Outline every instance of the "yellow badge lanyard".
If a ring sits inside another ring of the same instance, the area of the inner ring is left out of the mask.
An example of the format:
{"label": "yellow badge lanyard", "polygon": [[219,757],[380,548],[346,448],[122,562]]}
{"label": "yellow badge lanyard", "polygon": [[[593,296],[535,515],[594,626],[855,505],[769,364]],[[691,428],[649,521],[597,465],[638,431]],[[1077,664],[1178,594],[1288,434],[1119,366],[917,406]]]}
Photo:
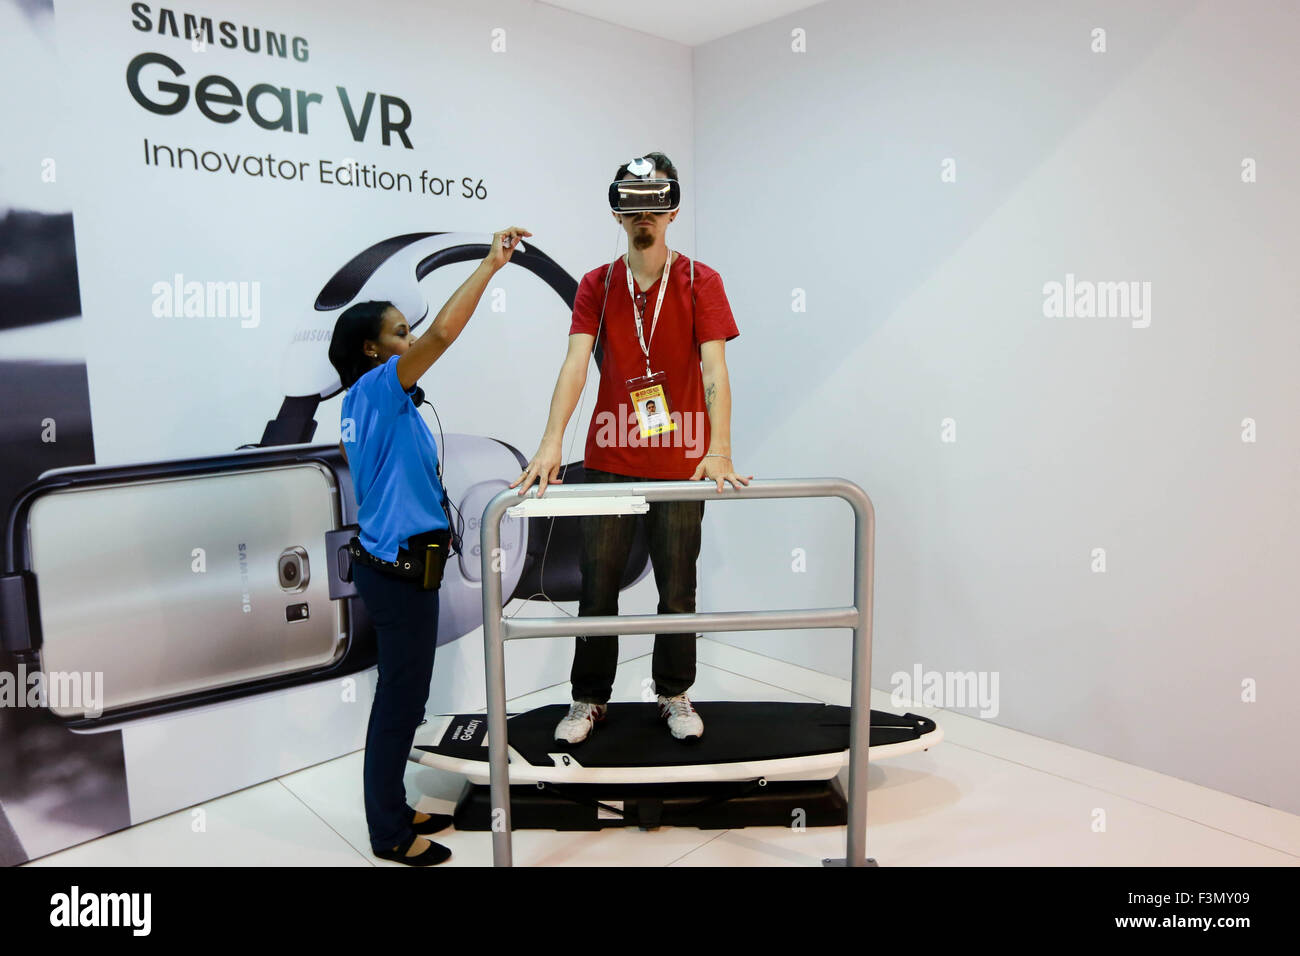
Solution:
{"label": "yellow badge lanyard", "polygon": [[649,347],[653,339],[667,287],[668,277],[674,253],[669,250],[667,255],[651,327],[649,342],[645,339],[643,329],[643,314],[637,307],[631,267],[625,255],[625,270],[629,294],[632,301],[638,342],[645,358],[647,379],[652,376]]}

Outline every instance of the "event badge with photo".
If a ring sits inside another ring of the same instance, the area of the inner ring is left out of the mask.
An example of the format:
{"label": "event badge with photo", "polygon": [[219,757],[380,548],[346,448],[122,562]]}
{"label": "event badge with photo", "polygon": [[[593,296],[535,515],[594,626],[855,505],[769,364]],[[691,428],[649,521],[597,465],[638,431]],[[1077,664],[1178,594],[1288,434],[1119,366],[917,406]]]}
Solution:
{"label": "event badge with photo", "polygon": [[648,341],[644,336],[643,321],[645,293],[638,294],[634,287],[630,263],[624,263],[629,295],[632,301],[637,338],[645,359],[645,375],[627,380],[625,384],[630,394],[637,415],[640,437],[645,438],[673,431],[678,426],[672,421],[665,372],[651,372],[650,359],[650,345],[654,336],[667,286],[673,254],[670,250],[667,254]]}
{"label": "event badge with photo", "polygon": [[625,384],[629,391],[637,415],[640,437],[645,438],[673,431],[678,426],[672,420],[667,389],[666,374],[659,372],[628,380]]}

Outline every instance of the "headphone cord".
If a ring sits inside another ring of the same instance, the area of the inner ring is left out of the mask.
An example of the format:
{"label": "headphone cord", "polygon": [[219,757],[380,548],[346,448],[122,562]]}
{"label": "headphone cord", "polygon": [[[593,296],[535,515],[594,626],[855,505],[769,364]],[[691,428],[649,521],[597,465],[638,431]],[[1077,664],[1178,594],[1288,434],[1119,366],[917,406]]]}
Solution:
{"label": "headphone cord", "polygon": [[454,520],[449,513],[448,517],[456,523],[451,532],[453,536],[451,554],[463,554],[463,536],[465,520],[463,514],[455,503],[447,493],[443,481],[443,471],[445,447],[445,438],[439,415],[433,403],[424,398],[422,404],[429,406],[435,416],[439,431],[437,475],[445,504],[455,515]]}

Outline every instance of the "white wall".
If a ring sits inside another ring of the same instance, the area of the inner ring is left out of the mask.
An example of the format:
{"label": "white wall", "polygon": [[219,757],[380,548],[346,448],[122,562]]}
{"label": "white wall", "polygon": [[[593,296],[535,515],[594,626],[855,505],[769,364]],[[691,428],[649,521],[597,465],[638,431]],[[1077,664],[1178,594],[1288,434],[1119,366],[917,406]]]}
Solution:
{"label": "white wall", "polygon": [[[1285,2],[1045,4],[884,1],[825,4],[695,49],[697,254],[722,272],[743,335],[728,348],[735,399],[735,461],[761,477],[843,475],[864,486],[878,509],[874,687],[889,688],[895,671],[986,671],[1000,676],[998,723],[1298,812],[1300,779],[1292,733],[1299,720],[1300,620],[1300,447],[1296,246],[1297,73],[1300,8]],[[851,601],[848,509],[835,502],[711,506],[702,565],[702,608],[827,606]],[[1070,273],[1081,280],[1150,282],[1150,320],[1044,317],[1044,285]],[[848,676],[847,631],[718,636],[825,672]],[[1242,183],[1243,158],[1258,161],[1258,183]],[[792,312],[792,289],[806,289],[807,313]],[[792,549],[806,549],[807,573],[792,572]],[[1107,52],[1090,50],[1095,27],[1106,29]],[[793,29],[806,30],[806,53],[791,52]],[[1257,421],[1257,442],[1242,442],[1244,418]],[[941,442],[941,421],[955,420],[956,442]],[[1258,702],[1242,702],[1244,680],[1257,681]],[[945,158],[956,160],[956,182],[940,181]],[[1092,570],[1095,548],[1105,548],[1106,572]]]}

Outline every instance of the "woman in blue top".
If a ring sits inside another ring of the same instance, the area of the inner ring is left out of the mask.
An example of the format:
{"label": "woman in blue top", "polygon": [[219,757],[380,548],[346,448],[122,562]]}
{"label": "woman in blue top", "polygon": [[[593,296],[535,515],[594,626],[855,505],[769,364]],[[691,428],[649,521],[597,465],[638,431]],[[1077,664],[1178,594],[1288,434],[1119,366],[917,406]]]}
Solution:
{"label": "woman in blue top", "polygon": [[[450,298],[420,338],[412,337],[406,318],[389,302],[359,302],[338,317],[328,354],[346,390],[341,413],[341,444],[353,478],[362,548],[372,557],[388,563],[415,553],[407,545],[449,528],[437,471],[437,448],[432,435],[411,398],[419,379],[445,352],[467,324],[491,276],[509,261],[518,240],[533,234],[516,226],[495,233],[488,255]],[[379,857],[422,867],[449,859],[450,850],[419,835],[439,832],[452,822],[451,816],[417,813],[406,802],[403,776],[415,731],[424,716],[434,661],[438,623],[438,591],[365,562],[353,560],[353,580],[373,622],[377,641],[378,679],[367,732],[364,771],[365,808],[372,850]]]}

